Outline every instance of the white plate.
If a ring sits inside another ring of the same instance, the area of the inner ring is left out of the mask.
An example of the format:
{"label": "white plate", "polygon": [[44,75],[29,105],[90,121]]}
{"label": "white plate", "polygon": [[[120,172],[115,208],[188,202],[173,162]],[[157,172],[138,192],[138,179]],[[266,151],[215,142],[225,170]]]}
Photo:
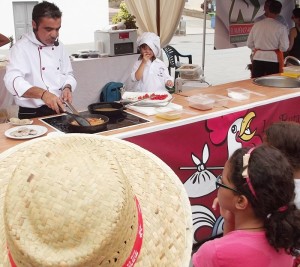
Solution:
{"label": "white plate", "polygon": [[[19,126],[11,128],[5,131],[5,133],[4,133],[6,137],[14,139],[30,139],[38,137],[43,135],[48,131],[46,127],[37,125],[32,125],[28,126],[26,125],[22,125],[24,126]],[[22,128],[25,127],[31,130],[32,129],[37,131],[37,134],[35,135],[29,135],[25,136],[17,137],[11,135],[12,132],[17,131],[21,128]]]}
{"label": "white plate", "polygon": [[143,105],[154,105],[167,102],[172,98],[172,95],[170,93],[166,92],[124,92],[124,94],[122,96],[122,100],[123,100],[129,103],[139,100],[139,97],[143,96],[147,94],[150,96],[151,94],[162,95],[167,95],[167,97],[166,98],[162,100],[158,100],[146,99],[145,100],[140,102],[136,104],[140,106]]}

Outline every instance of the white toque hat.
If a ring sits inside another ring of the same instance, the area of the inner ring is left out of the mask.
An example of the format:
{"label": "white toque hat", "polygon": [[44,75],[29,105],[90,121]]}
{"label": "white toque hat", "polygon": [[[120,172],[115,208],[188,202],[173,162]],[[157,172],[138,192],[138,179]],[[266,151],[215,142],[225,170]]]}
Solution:
{"label": "white toque hat", "polygon": [[150,32],[144,32],[138,37],[137,41],[137,45],[139,46],[143,44],[147,44],[150,47],[154,54],[156,58],[160,57],[161,53],[160,41],[160,37],[155,34],[156,33]]}
{"label": "white toque hat", "polygon": [[79,134],[64,135],[44,137],[22,143],[0,154],[0,266],[11,267],[14,263],[18,267],[56,267],[133,266],[147,267],[158,266],[189,266],[192,243],[192,224],[190,203],[182,183],[171,169],[156,156],[142,148],[129,142],[99,135]]}

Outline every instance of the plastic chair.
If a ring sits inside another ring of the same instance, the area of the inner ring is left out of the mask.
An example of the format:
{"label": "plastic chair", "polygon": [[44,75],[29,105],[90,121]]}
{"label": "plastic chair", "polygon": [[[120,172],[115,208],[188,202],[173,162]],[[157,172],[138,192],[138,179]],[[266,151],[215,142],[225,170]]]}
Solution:
{"label": "plastic chair", "polygon": [[175,71],[178,68],[182,65],[182,62],[180,60],[181,57],[186,58],[188,58],[188,64],[192,64],[192,55],[183,55],[178,52],[175,48],[169,45],[163,48],[163,49],[167,56],[169,62],[168,69],[170,76],[171,74],[171,69],[174,68],[175,72],[175,80],[179,75],[179,73]]}

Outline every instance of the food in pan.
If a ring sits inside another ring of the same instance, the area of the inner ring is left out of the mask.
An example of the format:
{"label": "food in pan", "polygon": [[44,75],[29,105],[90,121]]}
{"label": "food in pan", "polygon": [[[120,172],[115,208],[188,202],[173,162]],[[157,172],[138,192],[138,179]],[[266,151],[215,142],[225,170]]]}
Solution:
{"label": "food in pan", "polygon": [[[92,126],[100,125],[104,123],[104,120],[100,118],[86,118],[89,122],[91,125]],[[72,123],[71,124],[75,126],[79,126],[79,124],[74,120],[70,122]]]}
{"label": "food in pan", "polygon": [[107,112],[114,111],[118,110],[118,109],[110,107],[104,107],[102,108],[95,108],[94,111],[97,111],[104,112],[102,111]]}
{"label": "food in pan", "polygon": [[37,131],[36,130],[25,127],[22,127],[17,130],[10,133],[11,136],[16,137],[20,137],[32,135],[36,135],[37,133]]}

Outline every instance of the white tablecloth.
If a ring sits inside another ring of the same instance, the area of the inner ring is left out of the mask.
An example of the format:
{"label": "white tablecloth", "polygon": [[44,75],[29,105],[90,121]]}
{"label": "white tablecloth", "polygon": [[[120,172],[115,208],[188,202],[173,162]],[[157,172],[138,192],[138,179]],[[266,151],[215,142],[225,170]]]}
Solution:
{"label": "white tablecloth", "polygon": [[6,69],[5,65],[1,66],[0,67],[0,109],[3,109],[9,107],[13,104],[13,96],[7,91],[5,86],[4,83],[3,79],[6,71]]}
{"label": "white tablecloth", "polygon": [[99,102],[100,93],[104,85],[109,82],[121,82],[123,83],[129,78],[134,62],[138,59],[139,55],[136,54],[132,55],[128,55],[112,57],[101,58],[82,60],[77,60],[72,62],[75,77],[77,81],[77,88],[73,95],[73,103],[75,107],[79,110],[85,110],[89,104]]}
{"label": "white tablecloth", "polygon": [[[132,55],[128,55],[112,57],[89,59],[79,59],[72,62],[75,77],[77,81],[77,88],[74,92],[73,97],[73,105],[79,110],[87,110],[88,105],[99,101],[100,94],[101,90],[105,84],[112,81],[117,82],[121,82],[123,83],[129,78],[133,64],[138,59],[139,55],[134,54]],[[5,73],[5,67],[0,67],[0,108],[7,108],[13,104],[13,97],[6,89],[3,80]]]}

